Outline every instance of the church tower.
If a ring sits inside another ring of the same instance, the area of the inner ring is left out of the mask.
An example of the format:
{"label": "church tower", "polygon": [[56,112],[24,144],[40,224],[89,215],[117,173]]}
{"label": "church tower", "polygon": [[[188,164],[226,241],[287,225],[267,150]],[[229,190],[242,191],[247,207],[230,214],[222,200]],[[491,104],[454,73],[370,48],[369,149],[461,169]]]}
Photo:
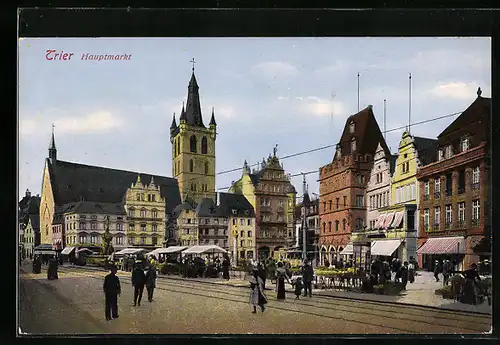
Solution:
{"label": "church tower", "polygon": [[172,171],[173,177],[177,178],[182,201],[197,204],[202,197],[212,198],[215,202],[216,195],[215,186],[215,157],[216,125],[214,111],[212,107],[212,114],[208,129],[204,124],[201,109],[199,93],[199,89],[194,71],[194,58],[193,61],[192,75],[189,84],[186,106],[183,104],[179,120],[179,124],[176,123],[175,114],[170,128],[170,140],[172,144]]}

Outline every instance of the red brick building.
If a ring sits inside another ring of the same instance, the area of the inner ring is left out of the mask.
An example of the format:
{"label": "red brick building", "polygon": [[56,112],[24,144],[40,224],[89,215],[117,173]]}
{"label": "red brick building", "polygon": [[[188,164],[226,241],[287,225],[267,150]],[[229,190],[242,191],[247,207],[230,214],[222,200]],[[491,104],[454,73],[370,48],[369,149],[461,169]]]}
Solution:
{"label": "red brick building", "polygon": [[366,213],[365,193],[373,163],[373,157],[379,143],[389,156],[390,152],[386,144],[370,105],[358,113],[348,118],[332,162],[320,168],[320,197],[319,201],[320,227],[319,246],[323,261],[326,257],[331,263],[335,257],[339,260],[341,251],[343,256],[352,254],[348,247],[351,231],[362,231],[366,222]]}
{"label": "red brick building", "polygon": [[490,198],[490,164],[489,147],[491,98],[482,98],[480,88],[477,99],[451,124],[438,136],[439,148],[434,162],[421,168],[417,176],[419,182],[420,204],[418,261],[424,267],[431,269],[434,261],[448,259],[454,261],[459,268],[467,268],[472,263],[491,256],[491,229],[488,214]]}

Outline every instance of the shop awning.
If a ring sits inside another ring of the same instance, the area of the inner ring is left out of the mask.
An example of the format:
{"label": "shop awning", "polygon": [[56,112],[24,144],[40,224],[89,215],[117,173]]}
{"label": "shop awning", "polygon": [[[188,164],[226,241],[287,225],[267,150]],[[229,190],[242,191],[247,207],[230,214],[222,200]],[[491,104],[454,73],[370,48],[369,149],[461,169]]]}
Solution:
{"label": "shop awning", "polygon": [[344,249],[340,253],[340,255],[352,255],[353,253],[353,245],[352,243],[348,243]]}
{"label": "shop awning", "polygon": [[386,256],[391,256],[398,247],[400,246],[401,242],[398,238],[393,240],[387,240],[373,241],[372,244],[371,251],[371,255]]}
{"label": "shop awning", "polygon": [[140,248],[125,248],[115,253],[115,255],[120,255],[133,254],[137,254],[140,252],[142,252],[147,251],[147,250]]}
{"label": "shop awning", "polygon": [[397,228],[401,227],[401,226],[403,219],[404,215],[404,211],[400,211],[395,214],[394,219],[391,225],[392,228]]}
{"label": "shop awning", "polygon": [[441,237],[439,238],[429,238],[417,251],[418,254],[465,254],[465,241],[464,237]]}
{"label": "shop awning", "polygon": [[62,255],[70,255],[75,249],[75,247],[65,247],[61,252]]}
{"label": "shop awning", "polygon": [[391,224],[392,221],[394,217],[395,212],[392,212],[385,215],[385,219],[381,227],[381,228],[386,229],[388,229]]}
{"label": "shop awning", "polygon": [[378,229],[381,228],[382,225],[385,219],[385,214],[380,214],[382,215],[379,215],[374,225],[374,229]]}

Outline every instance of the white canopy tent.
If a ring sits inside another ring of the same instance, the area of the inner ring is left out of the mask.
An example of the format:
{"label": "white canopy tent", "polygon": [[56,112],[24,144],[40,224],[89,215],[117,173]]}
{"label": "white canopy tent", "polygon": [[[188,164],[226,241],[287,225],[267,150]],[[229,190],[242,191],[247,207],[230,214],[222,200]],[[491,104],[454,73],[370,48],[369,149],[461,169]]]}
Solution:
{"label": "white canopy tent", "polygon": [[155,255],[172,254],[179,253],[187,249],[189,247],[185,246],[169,246],[171,247],[163,248],[158,248],[152,251],[147,254],[148,256]]}
{"label": "white canopy tent", "polygon": [[137,248],[126,248],[114,253],[116,255],[124,255],[131,254],[129,255],[137,254],[141,252],[145,252],[149,251],[147,249]]}
{"label": "white canopy tent", "polygon": [[75,247],[66,247],[61,251],[61,255],[69,255],[77,248]]}
{"label": "white canopy tent", "polygon": [[228,252],[224,249],[216,245],[198,245],[190,247],[182,252],[183,255],[200,254],[215,254],[226,253]]}

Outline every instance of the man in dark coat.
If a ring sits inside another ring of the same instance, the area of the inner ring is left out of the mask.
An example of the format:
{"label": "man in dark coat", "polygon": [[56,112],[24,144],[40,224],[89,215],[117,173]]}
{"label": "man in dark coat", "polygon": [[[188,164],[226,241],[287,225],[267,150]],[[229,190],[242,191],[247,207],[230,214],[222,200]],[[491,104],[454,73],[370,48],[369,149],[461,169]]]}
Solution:
{"label": "man in dark coat", "polygon": [[58,262],[55,256],[53,256],[49,261],[47,271],[47,276],[48,280],[58,279]]}
{"label": "man in dark coat", "polygon": [[436,282],[437,282],[441,281],[439,279],[439,274],[441,271],[441,269],[440,264],[438,260],[435,261],[434,270],[434,276],[436,280]]}
{"label": "man in dark coat", "polygon": [[105,296],[105,316],[108,321],[112,318],[114,319],[118,318],[118,308],[117,304],[118,296],[121,292],[121,288],[119,279],[116,275],[117,269],[115,266],[111,266],[110,271],[112,272],[105,277],[103,287],[104,292]]}
{"label": "man in dark coat", "polygon": [[229,258],[227,255],[225,255],[223,260],[222,265],[223,278],[227,280],[229,280],[230,279],[229,272],[230,263]]}
{"label": "man in dark coat", "polygon": [[401,280],[403,286],[403,290],[406,290],[406,288],[408,281],[409,275],[408,266],[408,262],[405,261],[403,265],[401,267],[399,271]]}
{"label": "man in dark coat", "polygon": [[304,296],[310,295],[308,297],[312,297],[312,283],[314,275],[314,272],[312,266],[310,265],[308,260],[305,260],[304,265],[302,269],[302,278],[304,286]]}
{"label": "man in dark coat", "polygon": [[157,276],[156,269],[153,265],[150,265],[145,277],[148,296],[148,301],[152,303],[153,297],[153,293],[156,286],[156,280]]}
{"label": "man in dark coat", "polygon": [[138,305],[140,306],[141,301],[145,283],[146,283],[146,277],[144,272],[140,264],[140,262],[137,262],[135,267],[133,271],[132,272],[132,284],[134,287],[134,306]]}
{"label": "man in dark coat", "polygon": [[263,282],[262,286],[263,290],[265,290],[266,276],[266,272],[264,268],[262,263],[260,262],[259,261],[257,268],[257,276],[261,278]]}
{"label": "man in dark coat", "polygon": [[448,285],[450,275],[451,267],[449,260],[444,260],[442,268],[443,281],[443,285]]}

